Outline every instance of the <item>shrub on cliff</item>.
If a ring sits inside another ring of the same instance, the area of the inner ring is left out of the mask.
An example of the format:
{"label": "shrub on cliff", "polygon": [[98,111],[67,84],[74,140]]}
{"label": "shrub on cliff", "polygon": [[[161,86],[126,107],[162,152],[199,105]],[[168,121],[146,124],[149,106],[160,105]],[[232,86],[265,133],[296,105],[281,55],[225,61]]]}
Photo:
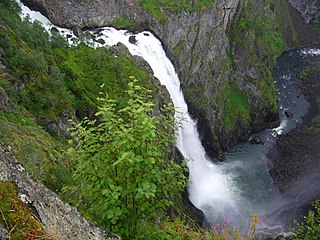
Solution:
{"label": "shrub on cliff", "polygon": [[81,183],[78,189],[81,199],[79,207],[85,209],[86,213],[100,224],[119,234],[124,238],[131,239],[135,234],[138,223],[143,219],[153,219],[157,216],[165,214],[166,209],[170,206],[174,197],[185,188],[186,179],[183,174],[184,170],[182,166],[169,159],[170,153],[169,147],[173,145],[175,140],[172,111],[171,107],[164,110],[165,114],[161,116],[152,116],[154,104],[151,100],[151,91],[139,86],[135,79],[128,84],[127,94],[128,98],[124,106],[119,106],[115,100],[111,100],[106,96],[99,99],[101,105],[96,115],[99,120],[85,120],[73,128],[76,146],[68,151],[76,160],[74,178]]}
{"label": "shrub on cliff", "polygon": [[320,200],[316,200],[313,206],[314,206],[314,210],[313,211],[311,210],[309,211],[307,216],[304,216],[304,223],[301,223],[295,222],[297,227],[293,229],[294,236],[293,239],[298,240],[300,239],[309,240],[319,239],[320,233]]}

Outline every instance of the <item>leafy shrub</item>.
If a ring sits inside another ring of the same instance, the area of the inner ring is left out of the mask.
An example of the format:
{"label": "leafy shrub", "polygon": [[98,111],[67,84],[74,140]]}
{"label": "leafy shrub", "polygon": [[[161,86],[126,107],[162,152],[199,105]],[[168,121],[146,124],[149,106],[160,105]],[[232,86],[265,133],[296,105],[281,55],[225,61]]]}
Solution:
{"label": "leafy shrub", "polygon": [[[110,99],[106,96],[99,99],[101,105],[96,115],[100,121],[86,119],[75,127],[72,134],[75,138],[76,146],[68,151],[76,160],[74,178],[82,184],[77,189],[84,202],[89,201],[85,213],[102,225],[118,233],[128,240],[135,236],[137,225],[141,219],[153,219],[156,214],[162,214],[172,203],[173,197],[184,189],[186,182],[182,166],[176,163],[169,158],[170,153],[169,149],[175,142],[172,108],[164,110],[164,116],[152,116],[154,104],[151,100],[151,92],[137,84],[136,79],[130,78],[134,80],[129,83],[126,93],[128,97],[125,105],[119,108],[116,101]],[[79,208],[84,205],[80,203]]]}
{"label": "leafy shrub", "polygon": [[294,234],[294,235],[293,239],[300,240],[298,239],[311,240],[319,239],[320,233],[320,200],[316,200],[313,205],[314,206],[314,210],[309,211],[307,216],[304,216],[304,222],[302,223],[295,221],[296,227],[292,230]]}

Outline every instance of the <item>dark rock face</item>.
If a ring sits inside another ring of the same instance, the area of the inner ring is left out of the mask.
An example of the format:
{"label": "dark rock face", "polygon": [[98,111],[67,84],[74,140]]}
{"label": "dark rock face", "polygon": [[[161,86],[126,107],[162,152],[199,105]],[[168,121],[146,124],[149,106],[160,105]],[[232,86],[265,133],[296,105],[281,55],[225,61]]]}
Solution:
{"label": "dark rock face", "polygon": [[[248,81],[253,78],[261,79],[261,71],[256,69],[253,65],[247,65],[242,69],[242,64],[236,64],[237,72],[229,66],[227,55],[231,47],[226,32],[227,28],[231,23],[238,8],[240,12],[246,1],[232,0],[217,1],[212,8],[195,12],[182,11],[178,13],[164,12],[167,19],[164,23],[152,16],[139,6],[139,1],[112,1],[94,0],[90,1],[64,0],[51,1],[47,0],[23,0],[23,2],[34,9],[39,10],[47,16],[54,24],[78,30],[82,28],[108,25],[113,20],[119,17],[123,17],[133,20],[136,24],[135,30],[150,30],[162,40],[166,51],[173,63],[180,78],[185,97],[190,107],[190,113],[200,121],[199,130],[202,134],[205,148],[215,155],[223,150],[227,150],[240,140],[247,140],[252,131],[258,131],[269,126],[269,122],[277,120],[277,114],[271,111],[264,105],[265,99]],[[221,124],[222,112],[218,110],[216,105],[212,104],[218,98],[220,90],[227,84],[230,78],[234,78],[236,83],[247,96],[255,96],[248,99],[251,106],[251,117],[254,121],[248,124],[239,119],[231,132]],[[235,59],[241,59],[243,52],[232,49]]]}
{"label": "dark rock face", "polygon": [[294,8],[298,10],[298,11],[308,24],[311,23],[313,23],[320,19],[320,2],[317,0],[288,0],[288,1]]}
{"label": "dark rock face", "polygon": [[0,88],[0,110],[4,111],[8,111],[12,108],[11,107],[9,103],[9,99],[5,91],[1,86]]}
{"label": "dark rock face", "polygon": [[[319,80],[320,76],[320,71],[316,71],[307,75],[306,80],[300,81],[299,86],[310,105],[308,113],[304,118],[302,124],[299,125],[293,130],[287,134],[279,136],[276,145],[272,148],[268,154],[268,158],[272,160],[273,165],[269,172],[274,180],[275,184],[279,187],[280,191],[285,192],[302,179],[307,176],[312,175],[315,171],[319,180],[320,158],[319,144],[320,132],[320,124],[315,120],[319,114],[320,110],[316,99],[319,97],[320,88],[320,84]],[[313,66],[311,63],[315,66],[320,64],[320,56],[311,61],[309,58],[309,66]]]}
{"label": "dark rock face", "polygon": [[54,135],[56,135],[64,137],[69,135],[68,130],[68,129],[72,127],[71,123],[68,121],[76,118],[74,116],[70,116],[70,113],[64,112],[66,113],[60,114],[62,115],[58,118],[54,120],[48,121],[45,125],[45,130],[50,133]]}
{"label": "dark rock face", "polygon": [[182,195],[182,198],[183,206],[185,210],[189,215],[192,220],[199,226],[203,226],[205,217],[203,212],[201,210],[194,206],[194,204],[189,200],[188,193],[186,190]]}
{"label": "dark rock face", "polygon": [[2,62],[0,58],[0,70],[5,70],[6,68],[6,67]]}
{"label": "dark rock face", "polygon": [[[313,27],[309,24],[306,23],[306,19],[302,13],[299,10],[296,5],[293,6],[289,3],[300,2],[300,3],[305,2],[307,3],[309,1],[301,1],[297,0],[297,1],[291,0],[293,1],[285,2],[286,8],[282,13],[282,23],[284,32],[284,36],[286,41],[287,46],[292,49],[296,48],[307,47],[315,45],[320,43],[320,36],[319,32]],[[318,20],[319,16],[320,9],[318,5],[317,9],[318,13]],[[311,15],[306,14],[305,17],[310,17]],[[315,4],[319,4],[319,2]],[[317,1],[312,1],[315,2]]]}
{"label": "dark rock face", "polygon": [[[120,239],[117,235],[104,231],[86,220],[78,213],[76,209],[65,203],[54,193],[47,189],[40,183],[32,179],[21,165],[1,143],[0,146],[0,181],[8,181],[15,182],[18,187],[18,194],[27,202],[35,208],[47,232],[53,234],[60,239],[71,239],[88,240],[92,239],[99,240],[105,240]],[[1,236],[1,228],[0,231],[0,240]]]}

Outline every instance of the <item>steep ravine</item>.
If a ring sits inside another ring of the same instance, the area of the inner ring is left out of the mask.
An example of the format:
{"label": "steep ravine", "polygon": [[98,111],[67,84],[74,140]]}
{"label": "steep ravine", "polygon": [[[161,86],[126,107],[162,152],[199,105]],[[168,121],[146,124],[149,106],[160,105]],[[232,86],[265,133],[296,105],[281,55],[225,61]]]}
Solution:
{"label": "steep ravine", "polygon": [[[66,0],[53,1],[45,0],[23,0],[25,4],[44,13],[55,24],[69,28],[73,28],[79,34],[80,29],[108,25],[124,27],[134,30],[148,29],[161,39],[168,54],[173,62],[181,80],[183,90],[192,115],[198,119],[199,131],[208,154],[214,156],[236,144],[240,140],[246,140],[252,131],[258,131],[269,126],[277,120],[277,113],[275,91],[272,85],[271,71],[275,58],[284,48],[277,25],[274,1],[246,1],[230,0],[218,1],[211,7],[193,11],[181,10],[177,12],[160,10],[164,18],[154,17],[139,6],[139,1],[110,1],[106,2],[101,0],[84,1]],[[277,45],[274,53],[268,54],[272,42],[256,33],[261,30],[277,40]],[[258,22],[261,29],[253,29],[249,22]],[[120,20],[129,20],[127,25],[119,24]],[[262,14],[255,9],[268,9]],[[263,24],[265,18],[269,21],[268,25]]]}

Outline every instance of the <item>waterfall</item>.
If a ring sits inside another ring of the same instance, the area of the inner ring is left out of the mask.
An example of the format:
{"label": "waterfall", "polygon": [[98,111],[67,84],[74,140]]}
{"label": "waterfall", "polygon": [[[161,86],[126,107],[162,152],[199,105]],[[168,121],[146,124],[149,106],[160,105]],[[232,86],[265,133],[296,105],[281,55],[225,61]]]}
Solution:
{"label": "waterfall", "polygon": [[[130,33],[125,30],[120,30],[110,27],[104,27],[89,31],[93,35],[95,36],[96,40],[103,39],[105,43],[92,42],[94,47],[103,46],[111,46],[120,42],[126,46],[132,55],[140,56],[149,64],[153,71],[155,77],[158,78],[161,84],[165,85],[177,110],[175,114],[176,119],[184,119],[177,135],[177,146],[186,160],[189,170],[189,180],[188,188],[190,200],[200,209],[206,214],[206,208],[210,206],[210,212],[219,217],[234,215],[237,211],[237,199],[236,201],[237,191],[235,186],[234,186],[231,173],[225,173],[223,165],[213,164],[207,157],[198,135],[196,121],[193,120],[188,113],[188,109],[182,92],[180,88],[180,82],[173,65],[167,57],[163,49],[160,41],[151,33],[146,31],[136,34]],[[54,27],[65,37],[69,36],[68,40],[72,45],[72,39],[76,38],[69,29],[65,29],[55,26],[46,18],[38,12],[32,11],[17,0],[22,10],[22,16],[29,15],[31,21],[37,20],[41,22],[48,32]],[[134,44],[129,42],[131,35],[136,40]]]}
{"label": "waterfall", "polygon": [[[154,76],[160,80],[161,84],[165,85],[177,110],[175,114],[176,119],[184,119],[182,126],[178,131],[177,146],[187,161],[189,170],[189,176],[190,180],[189,187],[190,200],[198,207],[203,210],[205,205],[216,206],[216,210],[223,214],[230,208],[234,210],[236,203],[234,199],[234,192],[232,186],[232,181],[231,176],[224,174],[222,168],[208,160],[198,135],[196,122],[189,116],[187,106],[182,92],[180,88],[180,82],[173,65],[167,57],[159,40],[150,33],[146,31],[135,34],[130,33],[124,30],[119,30],[109,27],[106,27],[91,31],[92,35],[98,35],[97,40],[102,39],[105,41],[105,45],[113,45],[119,42],[123,43],[129,50],[132,55],[140,56],[149,64],[153,71]],[[131,36],[135,37],[136,42],[133,44],[128,41]]]}

